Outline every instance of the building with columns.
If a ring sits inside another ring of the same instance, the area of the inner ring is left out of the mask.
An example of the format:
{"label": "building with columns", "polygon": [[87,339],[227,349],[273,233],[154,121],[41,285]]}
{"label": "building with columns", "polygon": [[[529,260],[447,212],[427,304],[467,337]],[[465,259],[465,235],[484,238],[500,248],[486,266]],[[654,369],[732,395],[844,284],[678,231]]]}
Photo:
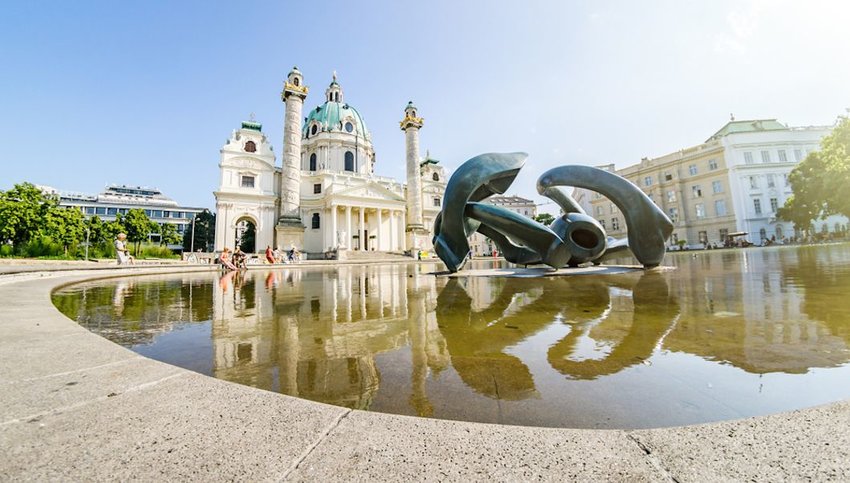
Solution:
{"label": "building with columns", "polygon": [[215,250],[240,245],[258,253],[269,246],[285,249],[292,247],[313,256],[340,255],[352,251],[409,252],[415,250],[430,250],[433,221],[439,211],[447,179],[438,161],[428,156],[421,158],[419,152],[419,131],[425,123],[411,101],[406,107],[400,126],[405,133],[407,178],[404,182],[375,174],[376,158],[370,134],[363,117],[346,99],[335,73],[324,94],[324,102],[302,115],[302,108],[309,91],[298,68],[294,68],[287,77],[281,97],[285,104],[282,167],[276,166],[273,149],[260,124],[254,121],[243,122],[240,129],[234,131],[220,152],[220,186],[215,193],[218,216]]}

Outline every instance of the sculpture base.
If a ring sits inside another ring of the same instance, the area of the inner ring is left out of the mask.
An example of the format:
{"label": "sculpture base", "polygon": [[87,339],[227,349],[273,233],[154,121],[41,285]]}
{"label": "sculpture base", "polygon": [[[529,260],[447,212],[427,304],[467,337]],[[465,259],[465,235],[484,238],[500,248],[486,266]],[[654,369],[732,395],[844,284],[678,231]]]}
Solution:
{"label": "sculpture base", "polygon": [[438,272],[433,275],[455,278],[478,277],[534,278],[558,276],[599,275],[608,275],[651,272],[661,272],[675,269],[675,267],[661,266],[647,270],[638,265],[600,265],[574,268],[564,268],[556,270],[548,267],[518,268],[520,267],[493,269],[481,269],[461,270],[455,273],[445,272]]}
{"label": "sculpture base", "polygon": [[428,251],[432,250],[432,245],[429,233],[423,228],[408,228],[405,233],[406,239],[406,246],[415,258],[417,250]]}

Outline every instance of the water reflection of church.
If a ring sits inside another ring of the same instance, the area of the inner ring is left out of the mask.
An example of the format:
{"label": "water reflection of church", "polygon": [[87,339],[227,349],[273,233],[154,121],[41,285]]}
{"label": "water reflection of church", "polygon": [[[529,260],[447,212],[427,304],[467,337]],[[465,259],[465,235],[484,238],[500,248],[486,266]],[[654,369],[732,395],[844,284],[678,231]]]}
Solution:
{"label": "water reflection of church", "polygon": [[[408,277],[418,268],[406,264],[380,267],[343,266],[334,271],[300,269],[272,271],[267,274],[248,272],[245,280],[238,280],[239,274],[218,285],[214,293],[213,332],[215,376],[293,395],[353,408],[367,408],[380,384],[380,377],[374,355],[410,346],[412,374],[413,401],[423,397],[425,376],[432,370],[439,371],[447,365],[445,343],[439,332],[434,315],[435,290],[433,277]],[[423,403],[422,414],[428,414],[427,403]]]}

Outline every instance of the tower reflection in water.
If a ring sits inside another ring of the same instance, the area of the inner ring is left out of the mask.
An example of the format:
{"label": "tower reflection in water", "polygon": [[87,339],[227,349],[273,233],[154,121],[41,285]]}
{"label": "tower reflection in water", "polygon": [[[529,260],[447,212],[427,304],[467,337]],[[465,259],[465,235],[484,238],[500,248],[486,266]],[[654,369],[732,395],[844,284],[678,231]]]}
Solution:
{"label": "tower reflection in water", "polygon": [[143,354],[235,382],[346,407],[415,415],[505,423],[587,427],[640,427],[691,423],[775,412],[849,397],[850,323],[850,248],[846,246],[725,252],[669,257],[677,270],[616,275],[533,278],[433,277],[434,265],[343,266],[331,269],[281,269],[214,276],[203,274],[131,278],[74,285],[54,294],[55,305],[86,327]]}
{"label": "tower reflection in water", "polygon": [[435,277],[411,277],[417,267],[402,265],[377,267],[341,267],[335,271],[291,270],[272,271],[265,274],[247,272],[241,281],[230,286],[222,285],[215,291],[212,335],[215,352],[214,376],[305,398],[353,408],[367,409],[382,383],[375,356],[408,347],[411,384],[410,402],[420,416],[432,415],[432,409],[425,395],[424,382],[429,372],[442,370],[447,364],[445,342],[438,332],[434,315]]}

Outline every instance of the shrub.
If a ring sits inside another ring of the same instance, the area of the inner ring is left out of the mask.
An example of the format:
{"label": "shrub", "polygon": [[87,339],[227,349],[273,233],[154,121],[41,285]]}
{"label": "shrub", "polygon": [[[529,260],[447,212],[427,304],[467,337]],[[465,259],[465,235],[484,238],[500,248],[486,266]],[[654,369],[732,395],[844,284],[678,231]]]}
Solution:
{"label": "shrub", "polygon": [[142,259],[145,258],[162,258],[167,259],[180,258],[172,250],[166,247],[158,245],[145,243],[141,245],[138,258]]}
{"label": "shrub", "polygon": [[61,244],[56,242],[50,236],[37,236],[22,246],[20,254],[25,257],[57,257],[65,255],[64,248]]}

